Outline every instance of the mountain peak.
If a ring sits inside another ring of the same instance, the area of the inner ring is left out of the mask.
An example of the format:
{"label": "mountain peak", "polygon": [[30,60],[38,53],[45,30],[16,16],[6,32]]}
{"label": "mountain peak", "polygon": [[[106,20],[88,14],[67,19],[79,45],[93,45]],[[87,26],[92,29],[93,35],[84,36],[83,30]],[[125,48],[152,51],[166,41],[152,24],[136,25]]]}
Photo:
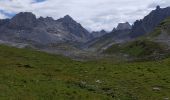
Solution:
{"label": "mountain peak", "polygon": [[19,17],[29,17],[36,18],[36,16],[31,12],[21,12],[17,14],[14,16],[14,18]]}
{"label": "mountain peak", "polygon": [[68,15],[64,16],[64,17],[57,20],[57,22],[63,23],[61,24],[68,30],[69,30],[70,33],[72,33],[77,36],[83,38],[87,38],[89,36],[89,32],[83,27],[82,28],[81,24],[77,23],[73,18]]}
{"label": "mountain peak", "polygon": [[46,19],[49,20],[54,20],[52,17],[48,17],[47,15]]}
{"label": "mountain peak", "polygon": [[71,23],[75,23],[73,24],[78,23],[69,15],[68,15],[64,16],[64,17],[57,20],[58,21],[66,24],[70,23],[69,24]]}
{"label": "mountain peak", "polygon": [[9,26],[9,27],[17,29],[29,29],[35,26],[36,24],[36,17],[33,13],[29,12],[21,12],[17,14],[11,19]]}
{"label": "mountain peak", "polygon": [[159,5],[158,4],[156,8],[157,10],[161,9]]}
{"label": "mountain peak", "polygon": [[119,23],[116,29],[119,30],[124,30],[131,29],[132,26],[128,23],[130,22],[126,22],[124,23]]}
{"label": "mountain peak", "polygon": [[91,34],[93,38],[98,38],[104,36],[106,33],[107,35],[107,33],[104,29],[100,31],[93,31]]}
{"label": "mountain peak", "polygon": [[71,19],[73,18],[69,15],[64,16],[65,19]]}
{"label": "mountain peak", "polygon": [[132,39],[133,38],[138,37],[149,33],[153,31],[155,27],[159,25],[160,23],[161,22],[165,19],[170,16],[170,7],[162,8],[161,9],[159,5],[158,7],[157,5],[156,10],[154,10],[151,12],[149,14],[139,21],[136,21],[133,26],[131,34]]}
{"label": "mountain peak", "polygon": [[103,29],[99,32],[104,33],[108,33]]}

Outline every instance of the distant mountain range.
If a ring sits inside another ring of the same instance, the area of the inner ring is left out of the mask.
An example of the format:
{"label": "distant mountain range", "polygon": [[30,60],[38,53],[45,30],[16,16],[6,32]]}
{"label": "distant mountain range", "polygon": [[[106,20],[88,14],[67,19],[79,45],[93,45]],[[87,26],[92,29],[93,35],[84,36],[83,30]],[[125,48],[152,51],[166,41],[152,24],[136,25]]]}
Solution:
{"label": "distant mountain range", "polygon": [[135,58],[137,60],[158,60],[163,59],[167,57],[169,57],[170,53],[170,17],[169,17],[164,20],[151,32],[145,35],[146,36],[139,37],[133,40],[127,41],[123,43],[117,43],[113,44],[107,48],[102,51],[102,53],[111,55],[112,54],[126,54],[124,55],[129,56]]}
{"label": "distant mountain range", "polygon": [[112,44],[125,42],[134,40],[135,39],[141,37],[139,36],[144,36],[149,34],[164,20],[168,17],[170,16],[170,7],[164,8],[160,8],[158,5],[155,10],[151,11],[151,13],[147,15],[144,19],[138,20],[131,26],[128,22],[124,23],[119,23],[117,27],[112,30],[113,31],[103,36],[93,40],[90,41],[92,42],[88,42],[86,48],[93,48],[93,50],[97,48],[97,50],[101,49],[99,50],[105,49],[111,46]]}
{"label": "distant mountain range", "polygon": [[105,31],[106,30],[102,30],[100,31],[93,31],[91,34],[91,35],[93,39],[96,38],[101,37],[107,34],[108,33],[110,33]]}
{"label": "distant mountain range", "polygon": [[125,23],[119,23],[116,29],[117,30],[124,30],[131,29],[133,27],[127,22]]}
{"label": "distant mountain range", "polygon": [[21,12],[13,17],[12,19],[8,19],[0,20],[0,39],[6,41],[18,42],[35,43],[45,45],[52,43],[69,42],[84,42],[88,41],[89,38],[90,40],[90,33],[78,23],[75,21],[68,15],[63,18],[56,20],[50,17],[45,18],[41,17],[37,19],[35,15],[29,12]]}
{"label": "distant mountain range", "polygon": [[[112,45],[116,43],[123,43],[129,41],[131,41],[142,36],[148,36],[149,34],[153,34],[152,32],[159,26],[161,22],[170,16],[170,7],[164,8],[160,8],[158,5],[155,10],[151,11],[151,13],[145,17],[143,18],[145,19],[138,20],[131,26],[128,22],[124,23],[119,23],[117,27],[112,30],[111,32],[107,32],[104,30],[97,32],[91,32],[91,33],[85,29],[82,25],[78,23],[68,15],[64,16],[64,17],[57,20],[52,19],[54,18],[48,17],[44,18],[42,17],[36,18],[36,16],[30,12],[23,12],[16,14],[13,18],[9,19],[1,19],[0,22],[0,43],[6,44],[19,45],[17,44],[22,45],[21,47],[29,46],[41,49],[45,49],[58,50],[58,49],[63,52],[64,50],[69,52],[69,54],[71,50],[75,52],[78,50],[82,51],[83,50],[87,51],[91,50],[97,52],[108,48]],[[158,31],[163,31],[163,29],[162,29]]]}

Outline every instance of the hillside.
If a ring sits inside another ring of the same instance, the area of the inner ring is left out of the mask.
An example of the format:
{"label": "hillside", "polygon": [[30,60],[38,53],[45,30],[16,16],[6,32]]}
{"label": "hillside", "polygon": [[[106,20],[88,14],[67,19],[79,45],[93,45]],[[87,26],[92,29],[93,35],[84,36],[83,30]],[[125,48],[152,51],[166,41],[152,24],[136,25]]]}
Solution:
{"label": "hillside", "polygon": [[104,54],[114,54],[119,53],[128,54],[130,56],[141,58],[148,58],[149,56],[149,59],[156,58],[160,58],[160,54],[162,57],[163,55],[165,56],[169,53],[170,45],[170,16],[163,21],[151,32],[146,35],[140,37],[132,40],[125,43],[118,43],[114,44],[103,51]]}
{"label": "hillside", "polygon": [[123,42],[128,40],[128,38],[129,40],[128,35],[130,31],[131,30],[127,29],[125,30],[117,30],[104,35],[104,36],[97,38],[94,39],[85,43],[84,43],[83,47],[86,51],[87,50],[95,52],[100,52],[104,50],[102,49],[105,49],[109,47],[113,44]]}
{"label": "hillside", "polygon": [[[113,31],[101,37],[93,39],[84,44],[85,49],[101,53],[103,50],[107,50],[109,48],[113,45],[118,43],[124,43],[132,41],[142,37],[143,38],[145,38],[152,34],[152,35],[156,35],[162,33],[164,33],[163,34],[153,40],[152,41],[153,37],[150,39],[148,40],[151,41],[165,44],[170,46],[170,38],[168,34],[165,33],[168,33],[170,31],[169,28],[170,27],[168,23],[169,23],[168,17],[170,16],[170,7],[162,8],[161,9],[158,5],[156,9],[152,11],[142,19],[141,20],[137,20],[132,26],[127,22],[128,23],[119,23],[117,27],[118,28],[114,28]],[[168,18],[167,19],[167,20],[164,19]],[[165,22],[162,22],[163,21]],[[151,33],[152,32],[154,33]]]}
{"label": "hillside", "polygon": [[134,24],[132,28],[132,31],[130,35],[133,39],[134,38],[145,35],[147,34],[147,35],[151,32],[164,20],[169,17],[170,17],[170,7],[162,8],[159,7],[161,6],[157,6],[157,8],[149,13],[149,14],[142,19],[141,20],[137,20]]}
{"label": "hillside", "polygon": [[151,32],[150,36],[155,37],[161,35],[162,31],[164,31],[169,34],[170,34],[170,28],[169,30],[170,26],[170,17],[167,18],[163,21],[155,28],[153,32]]}
{"label": "hillside", "polygon": [[164,20],[164,21],[159,24],[159,26],[157,26],[154,30],[154,31],[149,34],[149,38],[153,40],[154,41],[161,43],[163,43],[169,46],[170,48],[170,17]]}
{"label": "hillside", "polygon": [[163,60],[159,61],[137,62],[126,62],[122,61],[117,63],[112,60],[89,61],[85,62],[76,61],[57,55],[52,55],[41,52],[24,49],[18,49],[1,45],[0,48],[0,99],[3,100],[57,100],[95,100],[133,100],[168,100],[170,97],[170,58]]}
{"label": "hillside", "polygon": [[122,54],[126,56],[128,56],[132,59],[150,60],[161,59],[162,59],[168,56],[169,54],[169,53],[167,45],[155,42],[150,40],[144,39],[140,39],[132,41],[125,43],[115,44],[111,46],[102,52],[105,54],[113,55],[116,54]]}

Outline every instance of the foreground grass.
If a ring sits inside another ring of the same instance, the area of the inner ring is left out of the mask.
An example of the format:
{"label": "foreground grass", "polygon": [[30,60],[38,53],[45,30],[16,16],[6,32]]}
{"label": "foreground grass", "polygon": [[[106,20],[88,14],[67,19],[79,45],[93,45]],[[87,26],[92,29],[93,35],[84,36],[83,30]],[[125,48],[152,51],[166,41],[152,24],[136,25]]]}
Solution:
{"label": "foreground grass", "polygon": [[0,46],[0,100],[166,100],[170,99],[170,59],[166,59],[161,61],[143,62],[119,63],[114,63],[114,61],[94,61],[82,62],[74,61],[70,59],[60,56],[43,53],[30,50],[11,48],[13,47]]}

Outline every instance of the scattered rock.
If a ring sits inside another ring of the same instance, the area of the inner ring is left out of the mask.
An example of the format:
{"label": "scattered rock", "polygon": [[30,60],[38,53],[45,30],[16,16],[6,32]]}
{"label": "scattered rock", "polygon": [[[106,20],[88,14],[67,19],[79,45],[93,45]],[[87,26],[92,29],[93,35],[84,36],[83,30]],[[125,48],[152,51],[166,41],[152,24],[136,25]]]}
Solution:
{"label": "scattered rock", "polygon": [[96,83],[101,83],[99,84],[103,83],[99,80],[96,80]]}
{"label": "scattered rock", "polygon": [[34,68],[32,66],[27,64],[28,65],[23,65],[23,67],[28,68]]}
{"label": "scattered rock", "polygon": [[31,65],[27,64],[24,65],[20,64],[15,64],[19,67],[28,68],[33,68]]}
{"label": "scattered rock", "polygon": [[153,90],[156,91],[160,91],[162,90],[158,87],[153,87]]}
{"label": "scattered rock", "polygon": [[164,98],[164,100],[169,100],[169,98]]}
{"label": "scattered rock", "polygon": [[81,84],[85,85],[87,83],[85,81],[81,81]]}
{"label": "scattered rock", "polygon": [[164,98],[164,100],[169,100],[169,98]]}

